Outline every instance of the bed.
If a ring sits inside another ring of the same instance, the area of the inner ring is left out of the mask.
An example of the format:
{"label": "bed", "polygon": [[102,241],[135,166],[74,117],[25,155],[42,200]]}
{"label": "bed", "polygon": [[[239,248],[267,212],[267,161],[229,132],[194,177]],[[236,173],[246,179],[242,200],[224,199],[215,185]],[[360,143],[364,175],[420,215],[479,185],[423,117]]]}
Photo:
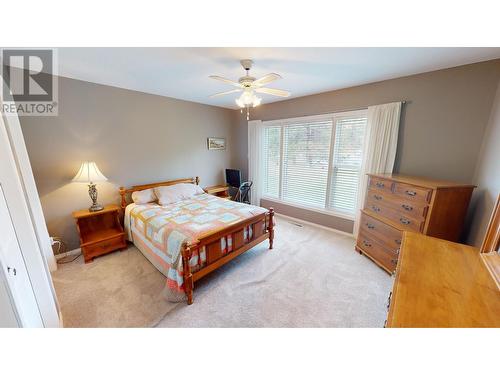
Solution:
{"label": "bed", "polygon": [[165,186],[189,184],[199,185],[199,177],[134,186],[129,188],[120,187],[121,206],[124,211],[124,225],[128,238],[158,270],[167,277],[165,290],[166,298],[171,301],[187,300],[188,305],[193,303],[194,282],[200,279],[263,241],[269,239],[269,249],[273,249],[274,229],[274,212],[272,208],[268,209],[240,203],[207,194],[197,194],[186,199],[162,205],[156,202],[138,204],[131,202],[130,197],[132,193]]}

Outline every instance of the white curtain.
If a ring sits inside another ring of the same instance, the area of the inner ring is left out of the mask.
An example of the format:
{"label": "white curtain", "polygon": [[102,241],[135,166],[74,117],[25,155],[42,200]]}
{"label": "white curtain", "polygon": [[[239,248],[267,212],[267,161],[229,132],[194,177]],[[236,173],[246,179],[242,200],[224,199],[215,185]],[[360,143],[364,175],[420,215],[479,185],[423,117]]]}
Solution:
{"label": "white curtain", "polygon": [[253,120],[248,122],[248,180],[253,182],[251,190],[251,204],[253,205],[260,206],[260,201],[262,194],[262,180],[263,166],[262,149],[263,129],[262,120]]}
{"label": "white curtain", "polygon": [[397,102],[372,106],[368,107],[367,125],[367,131],[365,136],[363,165],[362,165],[360,182],[358,190],[358,198],[355,223],[354,224],[354,235],[357,236],[359,229],[360,211],[363,207],[366,195],[368,178],[366,173],[392,173],[394,165],[397,147],[401,108],[402,102]]}

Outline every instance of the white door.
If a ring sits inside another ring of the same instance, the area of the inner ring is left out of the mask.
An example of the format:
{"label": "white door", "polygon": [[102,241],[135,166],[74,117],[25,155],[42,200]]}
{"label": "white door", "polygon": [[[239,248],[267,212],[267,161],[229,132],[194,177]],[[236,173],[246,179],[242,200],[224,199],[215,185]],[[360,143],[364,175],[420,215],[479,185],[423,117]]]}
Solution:
{"label": "white door", "polygon": [[0,196],[0,255],[7,281],[6,285],[10,289],[10,293],[19,317],[19,324],[23,327],[60,327],[60,319],[57,301],[47,263],[44,254],[44,250],[50,242],[44,221],[40,203],[36,189],[24,142],[18,116],[6,117],[0,114],[0,185],[2,190]]}
{"label": "white door", "polygon": [[3,287],[8,287],[7,295],[13,299],[9,303],[13,302],[19,315],[21,325],[24,327],[39,327],[43,326],[37,303],[22,255],[7,204],[5,198],[2,186],[0,184],[0,229],[1,233],[0,242],[0,265],[3,267],[2,272],[5,276],[6,282]]}
{"label": "white door", "polygon": [[14,328],[19,327],[18,319],[14,303],[10,294],[10,288],[6,285],[7,281],[3,271],[4,268],[0,260],[0,328]]}

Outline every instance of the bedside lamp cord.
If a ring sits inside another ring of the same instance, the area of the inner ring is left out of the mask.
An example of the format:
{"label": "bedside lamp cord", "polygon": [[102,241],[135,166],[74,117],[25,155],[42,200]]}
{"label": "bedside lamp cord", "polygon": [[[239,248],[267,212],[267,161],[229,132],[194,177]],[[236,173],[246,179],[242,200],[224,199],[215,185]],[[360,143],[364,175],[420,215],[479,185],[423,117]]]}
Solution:
{"label": "bedside lamp cord", "polygon": [[[54,253],[57,255],[63,254],[64,252],[61,253],[61,249],[65,249],[66,247],[65,243],[63,241],[60,237],[52,237],[52,245],[57,244],[57,249]],[[68,260],[64,260],[69,256],[64,257],[56,261],[57,264],[63,264],[70,263],[74,261],[79,258],[82,254],[81,253]]]}

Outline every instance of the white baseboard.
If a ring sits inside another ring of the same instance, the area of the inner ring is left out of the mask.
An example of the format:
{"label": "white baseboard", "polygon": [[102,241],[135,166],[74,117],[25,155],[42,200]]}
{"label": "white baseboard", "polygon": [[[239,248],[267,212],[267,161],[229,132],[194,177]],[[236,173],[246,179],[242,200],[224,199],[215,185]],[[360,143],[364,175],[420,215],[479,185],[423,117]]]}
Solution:
{"label": "white baseboard", "polygon": [[77,255],[79,255],[81,252],[81,250],[82,249],[78,248],[59,254],[55,255],[56,260],[58,260],[68,256]]}
{"label": "white baseboard", "polygon": [[316,227],[330,231],[341,235],[348,236],[353,238],[355,237],[353,233],[346,232],[332,228],[318,224],[304,220],[277,213],[275,211],[275,215],[281,217],[290,221],[292,221]]}

